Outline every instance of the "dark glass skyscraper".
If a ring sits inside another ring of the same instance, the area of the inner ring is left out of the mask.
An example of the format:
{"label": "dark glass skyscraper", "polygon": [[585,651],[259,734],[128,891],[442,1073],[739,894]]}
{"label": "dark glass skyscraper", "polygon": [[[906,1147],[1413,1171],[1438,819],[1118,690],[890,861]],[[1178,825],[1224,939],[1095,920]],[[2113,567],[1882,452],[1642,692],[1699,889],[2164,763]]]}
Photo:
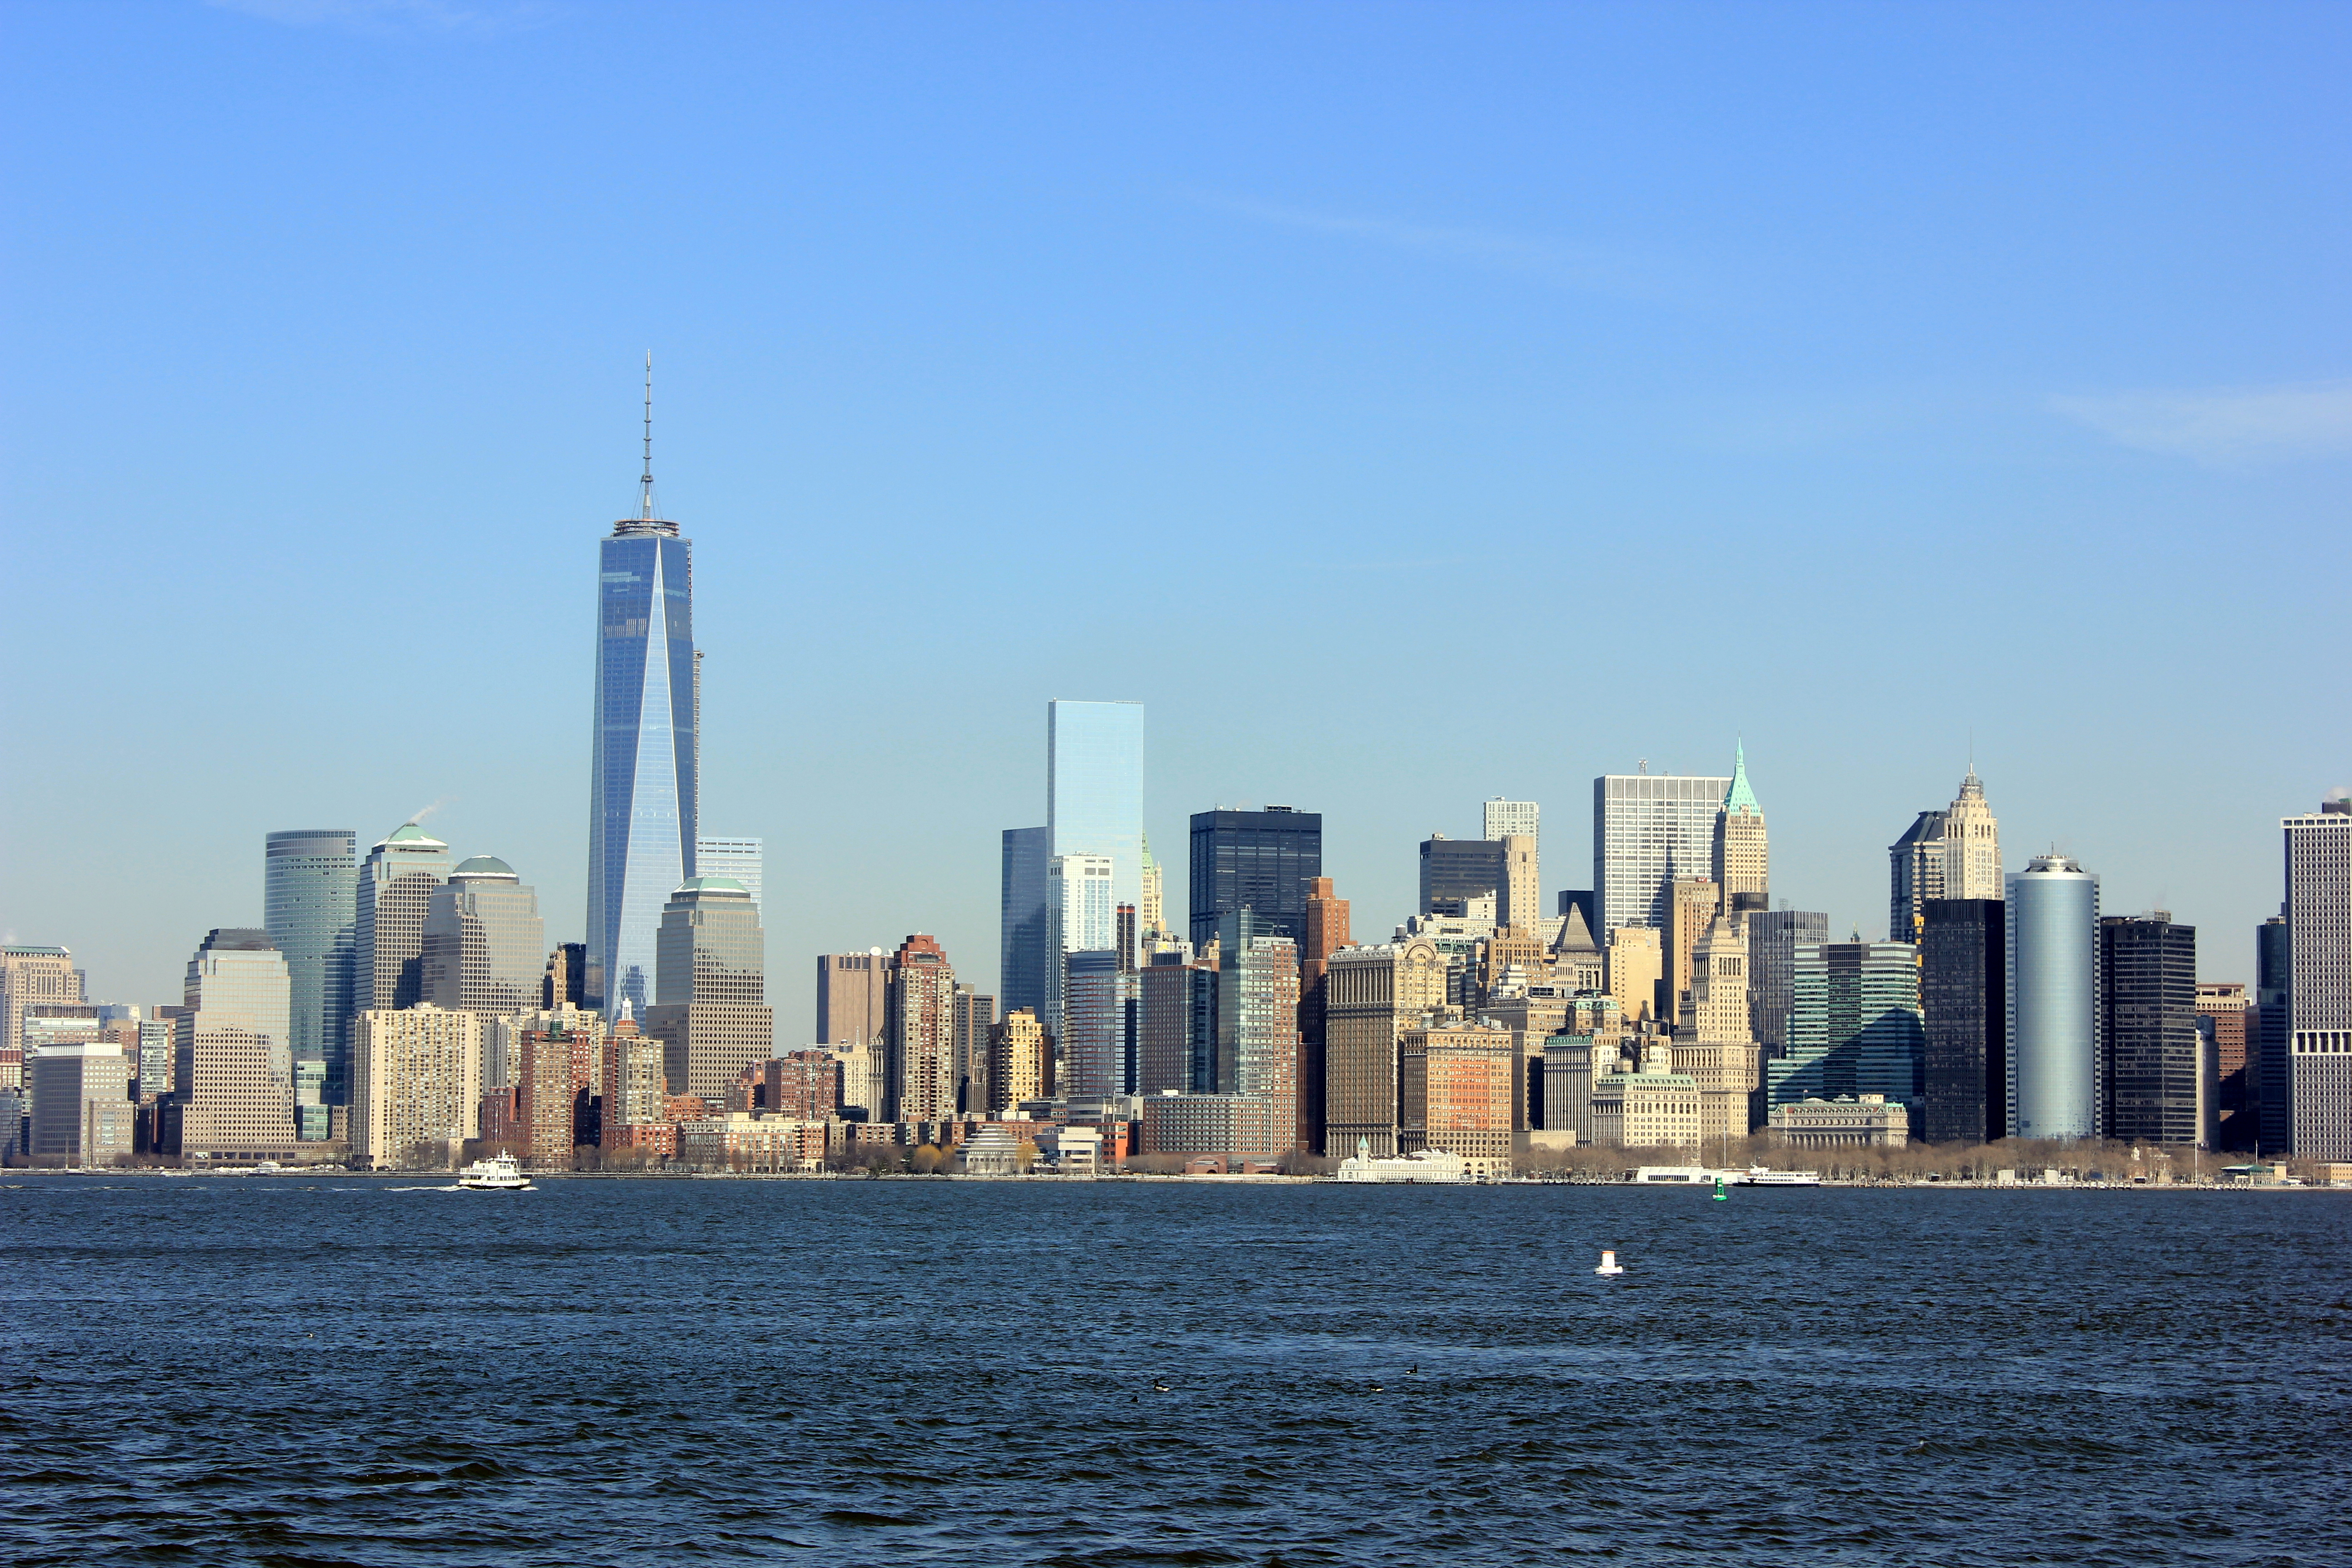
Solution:
{"label": "dark glass skyscraper", "polygon": [[[347,1104],[349,1019],[352,1009],[352,966],[357,913],[358,868],[354,830],[284,830],[266,836],[264,920],[270,939],[286,961],[289,988],[289,1040],[293,1061],[323,1063],[325,1104]],[[304,1137],[326,1137],[322,1106],[316,1129],[305,1125]]]}
{"label": "dark glass skyscraper", "polygon": [[2291,932],[2284,913],[2268,919],[2256,928],[2256,998],[2253,1082],[2258,1100],[2258,1149],[2268,1155],[2287,1153],[2292,1142],[2291,1058],[2288,1052],[2292,956]]}
{"label": "dark glass skyscraper", "polygon": [[2005,904],[1998,900],[1927,899],[1921,903],[1920,959],[1925,1038],[1925,1108],[1919,1136],[1928,1142],[1990,1142],[2006,1136],[2007,1095]]}
{"label": "dark glass skyscraper", "polygon": [[1049,827],[1003,829],[1002,838],[999,993],[1005,1014],[1026,1007],[1041,1020],[1047,1019],[1049,995],[1050,923],[1048,874],[1052,834]]}
{"label": "dark glass skyscraper", "polygon": [[1218,933],[1220,919],[1246,907],[1254,911],[1254,934],[1281,936],[1304,942],[1310,883],[1322,875],[1320,813],[1302,813],[1286,806],[1271,806],[1262,811],[1216,810],[1192,815],[1189,936],[1197,952]]}
{"label": "dark glass skyscraper", "polygon": [[638,518],[619,521],[600,548],[599,616],[587,910],[591,999],[612,1014],[627,999],[640,1018],[656,993],[656,947],[663,910],[671,894],[694,874],[698,809],[696,681],[692,628],[690,544],[676,523],[656,517],[650,464],[650,379],[648,375],[646,453]]}
{"label": "dark glass skyscraper", "polygon": [[1499,905],[1506,879],[1506,845],[1500,840],[1454,840],[1440,835],[1420,844],[1419,913],[1436,913],[1438,902],[1494,897],[1498,900],[1497,921],[1505,919]]}
{"label": "dark glass skyscraper", "polygon": [[2164,911],[2143,917],[2105,917],[2099,924],[2102,1075],[2104,1097],[2103,1134],[2110,1139],[2191,1146],[2203,1142],[2196,1013],[2196,928],[2174,923]]}

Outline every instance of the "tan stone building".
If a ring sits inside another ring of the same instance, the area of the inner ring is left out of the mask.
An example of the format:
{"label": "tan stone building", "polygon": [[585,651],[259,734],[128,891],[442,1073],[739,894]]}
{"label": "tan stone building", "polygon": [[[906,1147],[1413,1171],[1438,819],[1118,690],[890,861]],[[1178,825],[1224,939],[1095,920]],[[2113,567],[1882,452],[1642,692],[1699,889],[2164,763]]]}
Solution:
{"label": "tan stone building", "polygon": [[1751,912],[1769,909],[1769,851],[1765,818],[1746,777],[1743,745],[1736,751],[1735,772],[1716,821],[1712,876],[1721,891],[1721,909],[1738,924]]}
{"label": "tan stone building", "polygon": [[174,1113],[177,1119],[176,1146],[166,1151],[218,1161],[294,1158],[298,1155],[290,1038],[290,984],[286,963],[264,930],[223,927],[211,931],[189,963],[184,984],[184,1006],[174,1020]]}
{"label": "tan stone building", "polygon": [[988,1113],[999,1117],[1025,1102],[1045,1098],[1045,1042],[1042,1026],[1033,1009],[1022,1008],[1011,1012],[991,1031]]}
{"label": "tan stone building", "polygon": [[886,1074],[884,1120],[901,1121],[950,1121],[955,1113],[952,1003],[955,984],[953,970],[938,941],[926,933],[910,934],[892,957],[888,979],[884,1063]]}
{"label": "tan stone building", "polygon": [[664,1124],[667,1089],[663,1066],[664,1042],[642,1033],[633,1019],[624,1016],[605,1032],[599,1052],[602,1108],[600,1143],[606,1151],[632,1147],[644,1141],[628,1130]]}
{"label": "tan stone building", "polygon": [[1528,933],[1535,930],[1542,915],[1537,839],[1533,835],[1513,833],[1501,837],[1502,884],[1497,889],[1496,922]]}
{"label": "tan stone building", "polygon": [[1723,1145],[1745,1139],[1754,1128],[1762,1074],[1761,1053],[1749,1027],[1747,946],[1740,924],[1727,913],[1718,913],[1694,951],[1689,1026],[1676,1030],[1671,1050],[1673,1070],[1691,1076],[1702,1093],[1701,1137],[1710,1145]]}
{"label": "tan stone building", "polygon": [[482,1094],[483,1021],[477,1013],[425,1004],[407,1009],[362,1011],[353,1021],[351,1121],[353,1160],[365,1169],[423,1168],[445,1164],[457,1152],[453,1146],[479,1136],[479,1109]]}
{"label": "tan stone building", "polygon": [[17,1089],[25,1084],[23,1022],[26,1007],[37,1005],[68,1005],[83,1003],[81,976],[74,967],[70,951],[61,947],[11,944],[0,949],[0,1089]]}
{"label": "tan stone building", "polygon": [[1433,941],[1417,937],[1395,942],[1342,947],[1332,951],[1325,970],[1325,1147],[1352,1150],[1363,1140],[1376,1155],[1396,1154],[1399,1110],[1398,1054],[1402,1034],[1427,1012],[1445,1005],[1446,962]]}
{"label": "tan stone building", "polygon": [[1657,984],[1664,975],[1661,933],[1653,927],[1623,927],[1612,931],[1606,966],[1606,987],[1617,1003],[1622,1017],[1629,1024],[1656,1017],[1655,998]]}
{"label": "tan stone building", "polygon": [[664,1042],[664,1069],[670,1094],[693,1094],[709,1104],[721,1104],[744,1067],[771,1058],[774,1047],[773,1012],[764,1002],[764,946],[756,907],[741,885],[724,878],[694,878],[680,886],[666,904],[656,942],[656,1003],[648,1008],[641,1027]]}
{"label": "tan stone building", "polygon": [[1888,1102],[1881,1094],[1869,1094],[1827,1100],[1815,1099],[1773,1106],[1769,1124],[1773,1142],[1789,1148],[1810,1150],[1876,1147],[1899,1149],[1908,1142],[1907,1109],[1902,1102]]}
{"label": "tan stone building", "polygon": [[1715,920],[1720,906],[1720,890],[1712,880],[1701,878],[1677,879],[1667,889],[1668,923],[1662,938],[1665,985],[1664,1022],[1685,1026],[1690,1025],[1696,949]]}
{"label": "tan stone building", "polygon": [[1664,1039],[1651,1036],[1643,1041],[1640,1063],[1621,1060],[1620,1070],[1601,1076],[1594,1083],[1590,1116],[1595,1144],[1622,1147],[1679,1147],[1698,1150],[1701,1141],[1702,1100],[1696,1082],[1689,1075],[1672,1071],[1670,1047]]}
{"label": "tan stone building", "polygon": [[1476,1022],[1433,1020],[1402,1031],[1399,1053],[1400,1116],[1396,1152],[1406,1154],[1434,1148],[1467,1160],[1475,1173],[1491,1178],[1509,1175],[1514,1144],[1514,1082],[1518,1058],[1508,1030]]}

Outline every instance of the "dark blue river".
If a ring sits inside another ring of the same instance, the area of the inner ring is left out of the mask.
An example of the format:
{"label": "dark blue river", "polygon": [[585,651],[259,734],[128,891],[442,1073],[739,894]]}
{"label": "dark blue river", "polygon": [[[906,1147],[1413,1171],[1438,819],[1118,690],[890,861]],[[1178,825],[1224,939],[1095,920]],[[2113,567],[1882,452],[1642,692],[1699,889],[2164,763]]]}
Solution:
{"label": "dark blue river", "polygon": [[[33,1564],[2292,1564],[2352,1563],[2352,1193],[1864,1191],[1704,1192],[1573,1187],[1420,1189],[1299,1185],[568,1180],[523,1194],[460,1194],[413,1180],[7,1176],[1,1194],[0,1562]],[[1631,1270],[1613,1281],[1591,1272],[1603,1246]]]}

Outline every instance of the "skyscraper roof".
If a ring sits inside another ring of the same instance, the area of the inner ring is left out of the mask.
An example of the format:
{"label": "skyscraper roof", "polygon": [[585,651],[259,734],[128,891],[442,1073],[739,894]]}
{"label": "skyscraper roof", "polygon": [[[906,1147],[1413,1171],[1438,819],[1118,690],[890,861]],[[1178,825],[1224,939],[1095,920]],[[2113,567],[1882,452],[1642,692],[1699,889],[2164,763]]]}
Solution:
{"label": "skyscraper roof", "polygon": [[1723,804],[1725,812],[1742,812],[1761,816],[1760,806],[1748,783],[1744,765],[1744,742],[1736,742],[1735,771]]}

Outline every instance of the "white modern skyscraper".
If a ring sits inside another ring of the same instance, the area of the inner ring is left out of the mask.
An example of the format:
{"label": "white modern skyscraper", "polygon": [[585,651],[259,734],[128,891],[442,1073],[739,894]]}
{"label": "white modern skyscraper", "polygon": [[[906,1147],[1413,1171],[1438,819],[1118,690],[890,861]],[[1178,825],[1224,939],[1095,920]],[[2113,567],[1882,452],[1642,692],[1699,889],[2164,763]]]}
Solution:
{"label": "white modern skyscraper", "polygon": [[1625,926],[1665,927],[1669,889],[1675,878],[1707,878],[1713,862],[1716,820],[1734,781],[1728,777],[1654,775],[1643,772],[1632,775],[1604,775],[1594,779],[1593,833],[1593,875],[1602,929],[1593,934],[1605,945],[1609,932]]}
{"label": "white modern skyscraper", "polygon": [[2317,814],[2284,818],[2288,942],[2288,1119],[2294,1153],[2309,1159],[2352,1161],[2352,801],[2337,798],[2326,801]]}
{"label": "white modern skyscraper", "polygon": [[1486,802],[1484,807],[1484,837],[1488,840],[1499,840],[1510,836],[1523,836],[1534,840],[1539,855],[1539,807],[1538,803],[1513,801],[1496,797]]}
{"label": "white modern skyscraper", "polygon": [[1053,857],[1047,863],[1047,907],[1049,954],[1047,1016],[1058,1041],[1065,1039],[1064,1014],[1068,952],[1114,950],[1116,943],[1116,861],[1103,855],[1068,855]]}
{"label": "white modern skyscraper", "polygon": [[[1077,855],[1108,857],[1111,862],[1111,903],[1140,907],[1143,837],[1144,709],[1140,702],[1055,700],[1048,703],[1048,828],[1051,858]],[[1115,939],[1106,939],[1100,946],[1111,947]]]}
{"label": "white modern skyscraper", "polygon": [[756,912],[763,910],[763,839],[756,837],[703,837],[697,840],[696,868],[697,876],[723,878],[740,884],[751,896]]}
{"label": "white modern skyscraper", "polygon": [[2029,1139],[2084,1139],[2098,1135],[2099,1079],[2097,968],[2098,880],[2064,856],[2034,857],[2026,870],[2006,877],[2010,1128],[2013,1136]]}

